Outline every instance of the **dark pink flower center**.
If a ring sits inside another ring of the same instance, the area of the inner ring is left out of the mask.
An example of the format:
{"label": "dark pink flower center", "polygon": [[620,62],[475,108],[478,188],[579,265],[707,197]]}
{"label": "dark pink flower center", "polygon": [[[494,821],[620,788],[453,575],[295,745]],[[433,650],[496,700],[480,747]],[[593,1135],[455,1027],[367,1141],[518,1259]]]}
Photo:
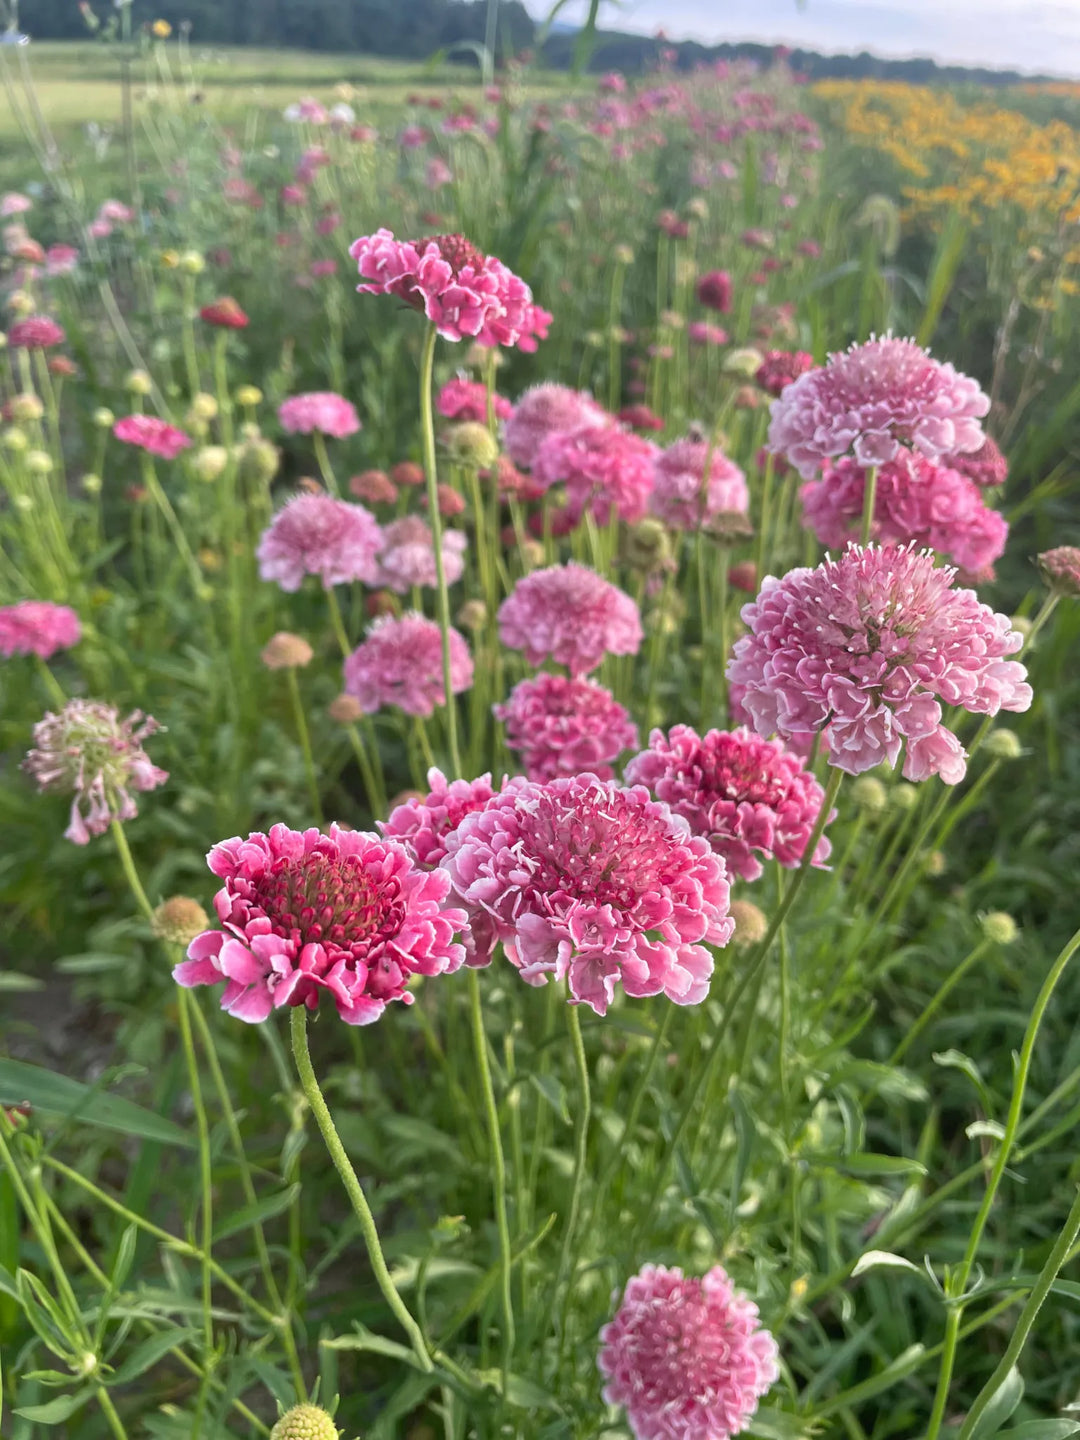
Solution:
{"label": "dark pink flower center", "polygon": [[728,741],[720,747],[701,747],[693,762],[700,767],[702,788],[718,797],[732,801],[762,804],[775,808],[784,798],[786,785],[755,753],[756,747]]}
{"label": "dark pink flower center", "polygon": [[434,235],[414,243],[421,252],[427,245],[435,243],[442,257],[451,267],[456,277],[464,267],[470,266],[477,270],[483,266],[485,258],[476,246],[460,233]]}
{"label": "dark pink flower center", "polygon": [[635,1339],[635,1371],[646,1378],[653,1403],[695,1401],[708,1404],[729,1369],[731,1343],[725,1329],[718,1329],[700,1297],[686,1294],[667,1297],[660,1313],[650,1316]]}
{"label": "dark pink flower center", "polygon": [[271,922],[276,933],[296,937],[300,945],[316,943],[356,953],[366,950],[375,936],[398,929],[404,910],[398,879],[380,880],[365,869],[361,857],[349,855],[330,856],[315,850],[298,859],[281,858],[252,882],[254,902]]}

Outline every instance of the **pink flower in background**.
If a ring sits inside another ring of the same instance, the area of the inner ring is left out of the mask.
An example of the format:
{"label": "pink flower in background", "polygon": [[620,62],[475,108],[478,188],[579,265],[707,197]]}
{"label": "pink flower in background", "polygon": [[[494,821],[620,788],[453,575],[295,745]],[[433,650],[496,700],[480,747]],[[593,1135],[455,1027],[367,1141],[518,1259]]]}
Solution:
{"label": "pink flower in background", "polygon": [[598,83],[598,88],[602,93],[615,94],[621,94],[627,91],[627,82],[625,78],[620,72],[613,71],[607,73],[601,77]]}
{"label": "pink flower in background", "polygon": [[755,380],[759,387],[775,397],[780,395],[784,389],[800,375],[806,373],[814,368],[813,356],[806,352],[800,351],[789,352],[780,350],[770,350],[765,352],[762,363],[755,375]]}
{"label": "pink flower in background", "polygon": [[14,349],[48,349],[63,343],[67,337],[63,328],[48,316],[30,316],[11,325],[7,333],[7,345]]}
{"label": "pink flower in background", "polygon": [[192,445],[192,439],[182,431],[155,417],[143,414],[134,414],[115,421],[112,433],[118,440],[144,450],[148,453],[169,460],[175,459],[179,453]]}
{"label": "pink flower in background", "polygon": [[123,224],[130,223],[135,217],[135,211],[125,203],[110,199],[103,202],[99,208],[98,217],[99,221],[115,224]]}
{"label": "pink flower in background", "polygon": [[53,276],[70,273],[76,268],[80,253],[76,247],[64,244],[58,243],[49,246],[46,252],[46,275]]}
{"label": "pink flower in background", "polygon": [[[388,587],[399,594],[405,594],[413,587],[435,587],[438,582],[432,530],[419,516],[405,516],[388,524],[383,531],[383,547],[380,553],[375,585]],[[461,578],[464,570],[464,552],[468,544],[466,535],[461,530],[445,529],[442,534],[443,561],[447,584],[452,584]]]}
{"label": "pink flower in background", "polygon": [[34,207],[30,198],[19,192],[6,192],[0,198],[0,219],[5,219],[15,215],[25,213]]}
{"label": "pink flower in background", "polygon": [[601,525],[608,524],[613,510],[625,523],[634,523],[646,515],[653,486],[653,467],[657,449],[654,444],[617,425],[601,422],[572,431],[552,433],[542,442],[533,459],[532,474],[538,482],[548,487],[565,481],[569,515],[576,524],[587,509]]}
{"label": "pink flower in background", "polygon": [[75,611],[66,606],[45,601],[25,600],[12,605],[0,607],[0,654],[9,659],[14,655],[36,655],[45,661],[59,650],[72,647],[80,641],[82,633],[81,624]]}
{"label": "pink flower in background", "polygon": [[958,373],[952,365],[937,361],[913,341],[888,337],[871,340],[831,356],[826,366],[805,373],[791,383],[773,403],[768,443],[771,451],[783,455],[805,479],[811,479],[826,461],[851,452],[862,465],[882,465],[896,458],[903,445],[908,444],[930,458],[979,449],[985,439],[979,421],[989,410],[989,401],[975,380]]}
{"label": "pink flower in background", "polygon": [[522,650],[529,664],[537,666],[549,658],[568,667],[572,676],[580,676],[597,667],[606,654],[636,654],[643,639],[639,610],[633,599],[594,571],[573,562],[534,571],[518,581],[497,612],[500,642],[512,649]]}
{"label": "pink flower in background", "polygon": [[[692,834],[704,836],[734,874],[751,882],[762,875],[761,859],[774,859],[789,869],[800,865],[824,799],[824,791],[815,778],[781,742],[764,740],[743,727],[733,731],[710,730],[703,738],[687,725],[675,725],[666,737],[659,728],[650,734],[649,749],[634,757],[625,768],[625,783],[643,785],[688,821]],[[832,846],[823,836],[811,858],[814,865],[824,865]]]}
{"label": "pink flower in background", "polygon": [[716,270],[707,273],[699,278],[696,288],[697,299],[703,305],[719,313],[729,313],[732,307],[733,291],[731,276],[726,271]]}
{"label": "pink flower in background", "polygon": [[[447,382],[439,392],[436,402],[436,408],[443,417],[454,420],[487,423],[487,387],[483,384],[458,376]],[[504,397],[495,393],[493,397],[494,414],[499,419],[506,419],[514,411],[511,403]]]}
{"label": "pink flower in background", "polygon": [[88,234],[93,238],[98,239],[103,239],[109,237],[112,233],[112,226],[108,221],[100,219],[96,219],[88,224],[87,229]]}
{"label": "pink flower in background", "polygon": [[613,1319],[601,1329],[598,1366],[606,1381],[602,1396],[608,1404],[624,1406],[635,1440],[725,1440],[742,1432],[779,1374],[777,1345],[771,1334],[761,1326],[757,1306],[736,1289],[722,1266],[714,1266],[701,1279],[684,1277],[682,1269],[646,1264],[628,1283]]}
{"label": "pink flower in background", "polygon": [[359,581],[374,585],[378,571],[377,555],[383,543],[383,533],[373,515],[363,507],[323,494],[300,494],[288,502],[275,516],[262,535],[256,553],[261,579],[275,582],[286,592],[298,591],[306,575],[318,575],[324,588]]}
{"label": "pink flower in background", "polygon": [[610,764],[625,750],[638,744],[638,731],[627,712],[605,688],[585,678],[568,678],[547,672],[517,683],[506,702],[493,706],[493,714],[506,725],[506,746],[518,754],[529,781],[543,781],[588,771],[604,781],[614,776]]}
{"label": "pink flower in background", "polygon": [[1080,548],[1072,546],[1060,546],[1040,553],[1037,557],[1036,562],[1047,585],[1057,593],[1075,598],[1080,596]]}
{"label": "pink flower in background", "polygon": [[321,259],[313,262],[310,267],[310,274],[316,278],[324,278],[335,274],[338,267],[337,261],[332,259]]}
{"label": "pink flower in background", "polygon": [[705,345],[720,346],[727,344],[729,339],[728,332],[718,326],[703,321],[692,321],[687,326],[687,335],[692,343]]}
{"label": "pink flower in background", "polygon": [[617,418],[619,422],[633,429],[644,431],[663,431],[666,423],[663,417],[656,414],[645,404],[633,404],[624,407],[618,413]]}
{"label": "pink flower in background", "polygon": [[333,392],[310,392],[287,398],[278,408],[278,418],[286,432],[308,434],[316,431],[334,438],[343,439],[359,431],[362,427],[355,408],[347,399]]}
{"label": "pink flower in background", "polygon": [[323,105],[312,97],[308,96],[287,106],[283,112],[283,118],[292,123],[306,122],[315,125],[325,125],[329,119],[329,114]]}
{"label": "pink flower in background", "polygon": [[610,417],[589,395],[555,383],[546,383],[526,390],[512,409],[504,428],[506,449],[514,463],[525,468],[531,467],[543,441],[557,432],[570,432],[586,426],[612,423]]}
{"label": "pink flower in background", "polygon": [[906,741],[903,776],[916,781],[937,773],[949,785],[965,775],[966,755],[957,738],[942,724],[941,702],[981,714],[1027,710],[1033,697],[1023,664],[1005,659],[1021,647],[1022,639],[1004,615],[996,614],[971,590],[951,588],[955,571],[935,568],[933,553],[906,548],[851,545],[840,559],[790,571],[782,580],[767,576],[755,601],[742,608],[742,618],[750,632],[736,642],[726,674],[741,687],[741,704],[759,735],[796,736],[828,727],[829,764],[855,775],[884,762],[894,765]]}
{"label": "pink flower in background", "polygon": [[504,778],[499,791],[492,785],[490,773],[472,781],[456,780],[448,782],[438,768],[431,768],[426,775],[430,789],[426,797],[413,796],[392,810],[386,822],[377,822],[382,836],[403,846],[419,865],[429,869],[438,866],[446,853],[446,838],[467,815],[484,808],[497,793],[516,788],[525,783],[521,777]]}
{"label": "pink flower in background", "polygon": [[429,159],[425,168],[425,185],[430,190],[435,190],[452,183],[454,178],[452,170],[441,158],[436,156]]}
{"label": "pink flower in background", "polygon": [[990,487],[1004,484],[1008,474],[1008,462],[996,443],[989,435],[978,449],[965,453],[956,453],[942,457],[942,463],[966,476],[981,487]]}
{"label": "pink flower in background", "polygon": [[406,987],[413,976],[451,973],[462,965],[465,949],[453,939],[466,920],[462,911],[443,906],[449,886],[444,873],[418,869],[404,849],[371,834],[332,827],[327,835],[314,828],[299,832],[278,823],[267,834],[255,833],[217,843],[207,857],[210,870],[225,882],[213,901],[222,929],[204,931],[189,944],[186,960],[174,968],[174,980],[186,987],[225,983],[221,1009],[246,1022],[258,1024],[283,1005],[317,1008],[323,992],[331,995],[341,1019],[356,1026],[377,1021],[390,1001],[413,1002]]}
{"label": "pink flower in background", "polygon": [[713,448],[709,468],[709,482],[703,493],[704,470],[710,447],[706,441],[684,437],[657,454],[654,461],[654,485],[650,503],[651,512],[673,528],[690,531],[698,529],[723,512],[747,515],[749,509],[749,494],[743,472],[718,448]]}
{"label": "pink flower in background", "polygon": [[706,996],[714,962],[706,945],[725,945],[735,928],[728,916],[729,893],[723,862],[664,805],[651,799],[643,788],[626,789],[588,774],[539,784],[528,783],[493,798],[484,808],[468,816],[447,837],[447,854],[442,864],[453,882],[452,897],[469,912],[474,937],[502,941],[507,957],[531,985],[566,980],[572,1003],[585,1003],[603,1016],[620,982],[628,995],[643,997],[664,994],[679,1004],[699,1004]]}
{"label": "pink flower in background", "polygon": [[[345,661],[345,691],[359,701],[365,713],[371,714],[390,704],[410,714],[428,718],[445,699],[440,626],[414,612],[399,618],[383,615],[372,624],[365,639]],[[472,686],[473,664],[466,642],[456,629],[449,629],[452,694],[462,693]]]}

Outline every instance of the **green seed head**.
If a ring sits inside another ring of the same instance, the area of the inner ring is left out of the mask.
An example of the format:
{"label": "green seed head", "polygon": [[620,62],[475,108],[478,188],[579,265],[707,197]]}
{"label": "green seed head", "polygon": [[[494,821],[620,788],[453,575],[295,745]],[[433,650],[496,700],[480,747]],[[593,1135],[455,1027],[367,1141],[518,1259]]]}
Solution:
{"label": "green seed head", "polygon": [[339,1432],[330,1415],[319,1407],[307,1404],[294,1407],[281,1416],[271,1431],[270,1440],[338,1440]]}

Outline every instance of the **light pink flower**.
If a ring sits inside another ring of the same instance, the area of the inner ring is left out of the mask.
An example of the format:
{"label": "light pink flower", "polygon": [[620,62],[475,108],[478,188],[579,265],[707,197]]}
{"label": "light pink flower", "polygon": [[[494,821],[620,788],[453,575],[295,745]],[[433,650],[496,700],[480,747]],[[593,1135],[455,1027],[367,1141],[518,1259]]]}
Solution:
{"label": "light pink flower", "polygon": [[101,204],[98,213],[98,219],[104,222],[122,224],[131,222],[134,218],[135,213],[133,209],[124,203],[113,199],[108,199]]}
{"label": "light pink flower", "polygon": [[[388,524],[384,529],[375,584],[405,595],[413,587],[435,587],[438,582],[432,530],[423,520],[415,516],[405,516]],[[463,531],[445,528],[442,533],[443,563],[447,584],[452,584],[461,578],[464,570],[464,554],[468,541]]]}
{"label": "light pink flower", "polygon": [[555,432],[542,442],[533,460],[532,475],[539,483],[549,487],[564,481],[566,485],[568,518],[576,524],[587,509],[601,525],[608,523],[613,512],[626,523],[635,523],[646,515],[653,486],[653,467],[658,451],[654,444],[619,426],[604,422],[568,432]]}
{"label": "light pink flower", "polygon": [[66,338],[64,329],[48,316],[30,316],[12,324],[7,333],[7,344],[14,349],[48,349],[63,343]]}
{"label": "light pink flower", "polygon": [[[690,726],[675,725],[666,737],[659,728],[650,734],[649,749],[634,757],[625,768],[626,783],[643,785],[688,821],[692,834],[704,836],[734,874],[747,881],[759,878],[762,872],[761,856],[793,869],[800,864],[824,801],[824,791],[815,778],[781,742],[764,740],[745,728],[729,731],[711,730],[702,738]],[[832,849],[829,840],[821,837],[811,863],[823,866]]]}
{"label": "light pink flower", "polygon": [[383,543],[383,533],[374,517],[366,508],[323,494],[302,494],[293,498],[276,514],[261,538],[256,553],[261,579],[276,582],[286,592],[298,591],[306,575],[318,575],[324,588],[359,581],[374,585],[378,571],[377,555]]}
{"label": "light pink flower", "polygon": [[72,272],[76,268],[79,258],[79,252],[77,248],[66,244],[59,243],[49,246],[46,252],[46,274],[53,276]]}
{"label": "light pink flower", "polygon": [[687,336],[692,343],[719,346],[727,344],[729,339],[728,332],[721,327],[702,321],[691,321],[687,326]]}
{"label": "light pink flower", "polygon": [[770,350],[765,352],[762,363],[755,375],[755,380],[759,387],[775,397],[780,395],[786,387],[802,374],[806,373],[814,368],[813,356],[806,352],[800,351],[789,352],[780,350]]}
{"label": "light pink flower", "polygon": [[703,439],[683,438],[657,454],[654,460],[654,486],[650,502],[651,511],[667,524],[681,530],[696,530],[722,513],[748,514],[749,494],[743,471],[718,448],[712,449],[707,490],[702,494],[705,466],[710,447]]}
{"label": "light pink flower", "polygon": [[[359,701],[365,713],[371,714],[388,705],[395,706],[414,716],[429,717],[436,706],[445,704],[441,633],[439,625],[414,612],[398,618],[386,615],[374,620],[365,639],[344,662],[345,691]],[[452,694],[458,694],[472,687],[473,663],[463,636],[451,626],[449,633]]]}
{"label": "light pink flower", "polygon": [[506,702],[493,706],[495,717],[505,723],[507,748],[518,753],[529,781],[544,781],[587,771],[604,780],[614,777],[610,763],[626,749],[638,744],[638,731],[627,712],[603,686],[584,678],[568,678],[548,672],[517,683]]}
{"label": "light pink flower", "polygon": [[610,417],[589,395],[556,383],[546,383],[526,390],[518,400],[504,426],[504,441],[508,453],[515,464],[527,468],[532,466],[540,446],[547,437],[558,432],[570,432],[585,426],[612,423]]}
{"label": "light pink flower", "polygon": [[935,568],[933,553],[906,548],[851,545],[839,560],[828,559],[814,569],[794,569],[781,580],[766,576],[757,599],[740,612],[750,632],[737,641],[727,671],[730,681],[745,687],[741,702],[759,735],[794,736],[828,727],[829,764],[855,775],[884,762],[894,765],[905,742],[904,777],[918,781],[936,773],[949,785],[964,777],[967,757],[957,738],[942,724],[941,702],[982,714],[1028,710],[1033,696],[1022,664],[1003,658],[1021,648],[1022,638],[1004,615],[996,614],[970,590],[952,588],[955,571]]}
{"label": "light pink flower", "polygon": [[564,565],[537,570],[519,580],[511,594],[502,602],[498,614],[499,637],[504,645],[524,652],[529,664],[536,666],[549,658],[567,666],[572,676],[584,675],[599,665],[605,654],[636,654],[643,638],[639,611],[635,600],[593,571],[572,561]]}
{"label": "light pink flower", "polygon": [[430,869],[438,866],[446,853],[446,838],[467,815],[484,808],[495,795],[509,789],[519,788],[526,782],[520,777],[504,778],[499,791],[492,785],[490,772],[473,781],[457,780],[448,782],[442,772],[433,767],[428,772],[429,793],[423,797],[413,796],[392,810],[386,822],[376,822],[383,836],[403,846],[420,866]]}
{"label": "light pink flower", "polygon": [[429,159],[425,168],[425,185],[430,190],[436,190],[452,183],[454,177],[453,172],[441,157],[436,156]]}
{"label": "light pink flower", "polygon": [[[483,384],[458,376],[447,382],[439,392],[436,403],[437,412],[446,418],[454,420],[487,423],[487,387]],[[512,413],[513,407],[506,398],[496,393],[493,397],[494,414],[499,419],[505,419]]]}
{"label": "light pink flower", "polygon": [[175,459],[180,452],[191,446],[192,440],[184,432],[156,417],[143,414],[133,414],[115,421],[112,432],[118,440],[168,460]]}
{"label": "light pink flower", "polygon": [[342,439],[359,431],[362,426],[354,407],[348,400],[332,392],[310,392],[287,398],[278,408],[278,418],[283,428],[289,433],[309,434],[316,431],[334,438]]}
{"label": "light pink flower", "polygon": [[895,459],[904,443],[931,458],[979,449],[985,439],[979,421],[989,410],[989,401],[975,380],[957,372],[951,364],[938,362],[913,341],[889,337],[871,340],[831,356],[827,364],[795,379],[773,403],[768,448],[786,458],[805,479],[811,479],[826,460],[850,453],[863,465],[881,465]]}
{"label": "light pink flower", "polygon": [[0,609],[0,654],[9,659],[14,655],[36,655],[46,660],[59,650],[68,648],[78,643],[82,634],[80,621],[75,611],[66,606],[45,601],[25,600]]}
{"label": "light pink flower", "polygon": [[1008,462],[995,441],[990,436],[986,436],[981,446],[976,450],[966,453],[956,453],[943,457],[942,463],[966,476],[981,487],[989,487],[1004,484],[1008,474]]}
{"label": "light pink flower", "polygon": [[249,1023],[259,1023],[283,1005],[316,1008],[324,991],[333,998],[339,1015],[348,1024],[365,1025],[378,1019],[390,1001],[413,1002],[406,985],[413,976],[451,973],[462,965],[465,949],[453,939],[466,920],[462,911],[443,906],[449,886],[444,873],[418,869],[403,848],[369,833],[341,830],[335,823],[326,835],[313,828],[299,833],[279,823],[268,832],[233,838],[215,845],[207,857],[210,870],[225,882],[213,901],[222,929],[203,931],[187,948],[188,959],[174,968],[175,981],[186,987],[225,982],[221,1009]]}
{"label": "light pink flower", "polygon": [[742,1432],[779,1374],[777,1345],[771,1334],[761,1326],[757,1306],[734,1288],[725,1270],[717,1264],[701,1278],[685,1278],[681,1269],[647,1264],[628,1283],[613,1319],[600,1330],[599,1368],[606,1381],[602,1395],[607,1403],[624,1407],[635,1440],[725,1440]]}
{"label": "light pink flower", "polygon": [[33,206],[32,200],[24,194],[17,192],[6,192],[0,198],[0,217],[5,219],[15,215],[28,212]]}

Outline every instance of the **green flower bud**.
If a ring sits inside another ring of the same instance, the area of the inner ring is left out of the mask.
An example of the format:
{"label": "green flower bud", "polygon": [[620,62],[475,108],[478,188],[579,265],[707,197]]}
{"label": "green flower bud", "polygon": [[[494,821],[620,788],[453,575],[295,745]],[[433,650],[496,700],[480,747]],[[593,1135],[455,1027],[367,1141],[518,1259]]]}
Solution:
{"label": "green flower bud", "polygon": [[451,427],[446,433],[445,442],[452,460],[456,463],[472,469],[484,469],[493,465],[499,453],[498,444],[486,426],[478,422],[469,421]]}
{"label": "green flower bud", "polygon": [[185,273],[192,275],[198,275],[204,271],[206,263],[204,258],[198,251],[190,250],[183,253],[179,259],[179,268]]}
{"label": "green flower bud", "polygon": [[758,350],[747,347],[732,350],[725,358],[721,367],[727,373],[745,376],[749,378],[754,376],[760,368],[763,362],[763,357]]}
{"label": "green flower bud", "polygon": [[14,396],[9,405],[9,411],[12,420],[20,424],[33,422],[41,419],[44,412],[44,407],[39,397],[31,391]]}
{"label": "green flower bud", "polygon": [[144,370],[136,369],[130,372],[124,381],[125,387],[132,394],[145,396],[151,393],[153,385],[150,375]]}
{"label": "green flower bud", "polygon": [[29,442],[24,432],[16,427],[9,427],[0,436],[0,441],[6,449],[15,453],[20,453],[27,449]]}
{"label": "green flower bud", "polygon": [[239,476],[244,481],[256,484],[265,484],[273,479],[280,467],[280,453],[276,446],[267,440],[261,438],[247,441],[239,448],[237,455]]}
{"label": "green flower bud", "polygon": [[81,487],[85,494],[93,496],[101,493],[103,484],[102,479],[99,475],[92,473],[88,473],[83,475],[80,482]]}
{"label": "green flower bud", "polygon": [[26,452],[25,461],[27,469],[30,473],[37,475],[48,475],[53,469],[53,461],[48,452],[38,449],[33,449]]}
{"label": "green flower bud", "polygon": [[169,898],[156,907],[153,918],[154,934],[168,943],[186,946],[199,934],[209,928],[210,922],[206,912],[199,902],[187,896],[179,895]]}
{"label": "green flower bud", "polygon": [[217,400],[213,395],[203,392],[198,392],[192,398],[188,412],[188,416],[203,422],[211,420],[217,416],[219,408]]}
{"label": "green flower bud", "polygon": [[208,483],[218,479],[224,471],[229,461],[228,451],[224,446],[203,446],[194,456],[192,463],[195,472],[199,479]]}
{"label": "green flower bud", "polygon": [[93,412],[92,421],[95,426],[102,429],[110,429],[114,423],[115,419],[114,413],[108,407],[99,407]]}
{"label": "green flower bud", "polygon": [[910,782],[900,781],[893,787],[890,797],[892,803],[898,810],[909,811],[916,805],[918,798],[918,791],[916,786]]}
{"label": "green flower bud", "polygon": [[731,917],[735,922],[735,931],[731,943],[738,949],[749,948],[760,943],[764,938],[768,929],[768,920],[760,908],[751,902],[743,900],[736,900],[730,903],[729,912]]}
{"label": "green flower bud", "polygon": [[862,775],[852,785],[852,798],[855,805],[868,813],[877,814],[885,810],[888,803],[888,791],[880,780],[870,775]]}
{"label": "green flower bud", "polygon": [[983,745],[984,752],[994,758],[1012,760],[1019,758],[1022,753],[1021,741],[1014,731],[1003,727],[992,730]]}
{"label": "green flower bud", "polygon": [[330,1415],[320,1407],[308,1404],[303,1404],[290,1409],[276,1423],[270,1433],[270,1440],[338,1440],[339,1432]]}
{"label": "green flower bud", "polygon": [[984,938],[993,943],[1003,946],[1011,945],[1017,938],[1019,931],[1015,921],[1007,912],[994,911],[981,915],[980,922]]}

